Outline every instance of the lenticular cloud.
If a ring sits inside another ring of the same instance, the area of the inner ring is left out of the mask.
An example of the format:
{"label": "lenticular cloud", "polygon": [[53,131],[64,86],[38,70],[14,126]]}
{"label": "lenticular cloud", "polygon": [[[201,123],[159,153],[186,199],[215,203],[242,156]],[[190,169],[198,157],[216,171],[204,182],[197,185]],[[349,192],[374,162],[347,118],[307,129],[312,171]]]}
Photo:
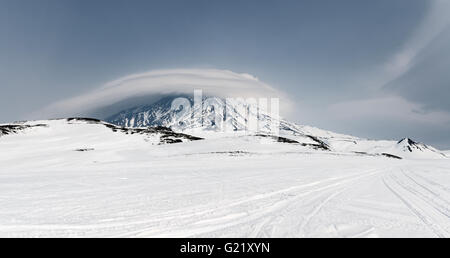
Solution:
{"label": "lenticular cloud", "polygon": [[63,100],[52,104],[41,110],[34,115],[43,118],[69,116],[83,114],[93,109],[100,108],[131,98],[150,95],[179,94],[193,94],[194,89],[201,89],[205,95],[221,97],[266,98],[283,98],[287,104],[287,99],[282,93],[270,86],[262,82],[252,75],[243,73],[236,73],[228,70],[206,69],[174,69],[172,70],[156,70],[144,73],[129,75],[108,83],[86,94]]}

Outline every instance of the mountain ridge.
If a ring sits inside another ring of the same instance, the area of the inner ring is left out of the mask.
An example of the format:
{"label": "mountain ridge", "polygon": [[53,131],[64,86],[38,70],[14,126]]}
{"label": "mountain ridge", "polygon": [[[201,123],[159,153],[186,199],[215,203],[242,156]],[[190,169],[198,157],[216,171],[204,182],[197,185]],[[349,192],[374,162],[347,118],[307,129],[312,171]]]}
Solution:
{"label": "mountain ridge", "polygon": [[[205,103],[208,97],[202,97],[202,110],[192,110],[201,114],[196,117],[190,113],[177,117],[177,111],[170,108],[172,103],[176,98],[186,98],[191,106],[195,106],[193,98],[185,95],[165,97],[150,105],[142,105],[127,109],[108,117],[106,121],[113,124],[129,127],[163,126],[171,128],[175,131],[183,132],[194,135],[199,135],[204,138],[213,137],[218,137],[229,134],[221,132],[216,124],[216,117],[227,127],[232,128],[231,134],[243,132],[255,135],[269,135],[282,138],[286,142],[292,142],[325,150],[368,154],[407,158],[435,158],[448,157],[443,153],[430,146],[405,138],[399,141],[370,140],[343,134],[339,134],[313,127],[296,124],[280,118],[273,118],[266,110],[256,109],[258,113],[255,117],[262,126],[258,126],[257,131],[248,131],[246,127],[251,108],[250,104],[234,100],[229,103],[219,98],[210,97],[213,108],[222,107],[224,112],[217,114]],[[270,124],[274,121],[278,122],[279,127],[275,134],[271,131]],[[238,114],[237,118],[229,117],[226,113]]]}

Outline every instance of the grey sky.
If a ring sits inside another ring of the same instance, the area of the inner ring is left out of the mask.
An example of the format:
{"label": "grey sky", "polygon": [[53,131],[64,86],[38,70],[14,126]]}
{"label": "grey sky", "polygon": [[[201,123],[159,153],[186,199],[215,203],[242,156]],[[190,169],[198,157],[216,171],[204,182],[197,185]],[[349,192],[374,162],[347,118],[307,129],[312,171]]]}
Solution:
{"label": "grey sky", "polygon": [[127,75],[158,69],[189,68],[209,68],[230,70],[239,73],[247,73],[285,93],[296,103],[296,109],[290,118],[300,123],[369,138],[397,139],[406,136],[450,150],[450,72],[450,53],[449,0],[388,0],[366,1],[356,0],[238,1],[192,1],[46,0],[0,0],[0,122],[9,122],[25,118],[55,102],[88,93],[108,82]]}

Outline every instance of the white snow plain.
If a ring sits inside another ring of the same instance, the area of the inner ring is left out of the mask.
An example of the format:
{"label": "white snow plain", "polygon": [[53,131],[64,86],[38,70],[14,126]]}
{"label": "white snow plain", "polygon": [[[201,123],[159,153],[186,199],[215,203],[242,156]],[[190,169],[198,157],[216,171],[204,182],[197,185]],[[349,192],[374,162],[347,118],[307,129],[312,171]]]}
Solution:
{"label": "white snow plain", "polygon": [[256,136],[228,136],[174,144],[159,144],[158,136],[117,133],[102,125],[79,122],[69,123],[65,120],[33,122],[49,124],[47,127],[35,127],[13,134],[0,136],[0,237],[450,237],[450,159],[397,159],[340,152],[314,150],[302,145],[274,142],[265,144]]}

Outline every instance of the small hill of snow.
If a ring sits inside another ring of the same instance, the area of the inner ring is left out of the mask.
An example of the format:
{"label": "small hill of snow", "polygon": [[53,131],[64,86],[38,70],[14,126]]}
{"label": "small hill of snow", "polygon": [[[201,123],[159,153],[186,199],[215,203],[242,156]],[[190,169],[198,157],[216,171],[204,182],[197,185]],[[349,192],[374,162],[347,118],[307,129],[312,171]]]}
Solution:
{"label": "small hill of snow", "polygon": [[86,118],[70,118],[64,119],[20,122],[12,124],[8,124],[0,125],[0,137],[3,142],[10,141],[18,143],[25,142],[32,145],[46,147],[45,142],[51,142],[55,139],[66,139],[63,142],[74,146],[74,150],[91,150],[93,146],[102,146],[113,145],[117,146],[139,144],[163,144],[178,143],[196,140],[201,140],[202,138],[180,133],[173,132],[170,128],[162,127],[134,128],[126,128],[104,122],[96,119]]}

